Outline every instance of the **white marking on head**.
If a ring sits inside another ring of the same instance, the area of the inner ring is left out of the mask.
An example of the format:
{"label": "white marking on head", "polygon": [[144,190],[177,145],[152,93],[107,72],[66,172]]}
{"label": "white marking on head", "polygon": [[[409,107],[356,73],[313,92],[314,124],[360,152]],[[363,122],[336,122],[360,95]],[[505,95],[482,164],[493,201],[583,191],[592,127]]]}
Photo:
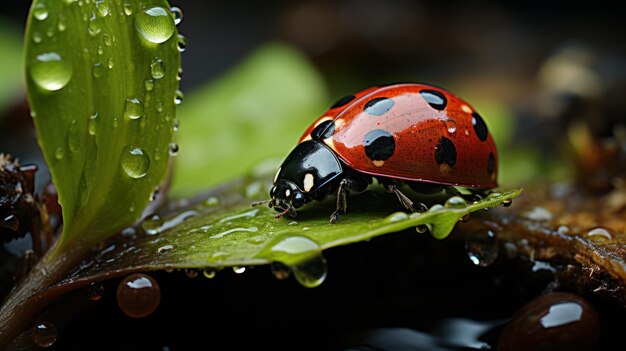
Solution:
{"label": "white marking on head", "polygon": [[290,189],[286,189],[285,192],[285,197],[289,197],[291,193]]}
{"label": "white marking on head", "polygon": [[278,178],[278,176],[281,170],[281,168],[280,166],[276,173],[273,180],[273,184],[275,184]]}
{"label": "white marking on head", "polygon": [[312,188],[314,185],[314,177],[312,173],[306,173],[304,177],[303,183],[304,185],[304,190],[305,192],[309,192]]}
{"label": "white marking on head", "polygon": [[385,161],[381,160],[374,160],[373,163],[376,167],[382,167],[384,165]]}
{"label": "white marking on head", "polygon": [[461,107],[461,110],[466,113],[471,113],[473,112],[471,108],[467,105],[463,104]]}

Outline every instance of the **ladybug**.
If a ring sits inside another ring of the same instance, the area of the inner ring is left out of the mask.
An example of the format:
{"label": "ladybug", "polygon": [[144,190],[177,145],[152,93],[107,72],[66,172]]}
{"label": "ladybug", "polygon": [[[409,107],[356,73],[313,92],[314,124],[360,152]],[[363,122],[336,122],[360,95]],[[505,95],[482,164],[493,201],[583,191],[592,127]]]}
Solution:
{"label": "ladybug", "polygon": [[253,204],[267,203],[279,212],[277,218],[287,214],[295,218],[297,209],[314,200],[320,200],[329,194],[337,194],[337,205],[329,220],[334,224],[347,209],[347,193],[364,191],[375,177],[386,190],[395,194],[403,207],[410,211],[423,211],[428,208],[422,203],[414,202],[399,189],[403,182],[419,192],[445,191],[450,194],[459,194],[458,186],[477,194],[497,186],[497,153],[495,144],[482,117],[468,103],[446,90],[426,84],[405,83],[372,87],[342,98],[308,128],[297,145],[286,158],[276,173],[270,193],[271,199]]}

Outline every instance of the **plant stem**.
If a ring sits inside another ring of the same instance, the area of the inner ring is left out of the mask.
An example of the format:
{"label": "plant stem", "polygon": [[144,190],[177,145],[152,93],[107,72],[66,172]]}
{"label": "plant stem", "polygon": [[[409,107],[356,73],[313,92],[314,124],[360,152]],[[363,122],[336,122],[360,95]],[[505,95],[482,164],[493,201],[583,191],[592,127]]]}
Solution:
{"label": "plant stem", "polygon": [[0,350],[4,349],[22,332],[29,326],[41,310],[55,298],[63,293],[65,289],[48,289],[70,273],[83,257],[82,244],[72,248],[68,248],[58,252],[52,246],[29,273],[13,290],[6,298],[0,310]]}

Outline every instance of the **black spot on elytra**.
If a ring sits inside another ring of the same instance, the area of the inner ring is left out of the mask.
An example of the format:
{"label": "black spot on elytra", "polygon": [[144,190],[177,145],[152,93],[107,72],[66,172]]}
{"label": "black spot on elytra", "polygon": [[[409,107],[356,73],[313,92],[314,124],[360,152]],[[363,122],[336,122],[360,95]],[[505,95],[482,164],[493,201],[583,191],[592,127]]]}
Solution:
{"label": "black spot on elytra", "polygon": [[472,114],[472,123],[476,134],[481,141],[485,141],[487,140],[488,132],[487,127],[484,121],[478,113],[474,112]]}
{"label": "black spot on elytra", "polygon": [[444,163],[451,167],[454,167],[456,163],[457,153],[454,143],[449,139],[445,137],[441,137],[438,142],[435,148],[435,158],[436,162],[440,165]]}
{"label": "black spot on elytra", "polygon": [[433,108],[437,110],[444,110],[447,104],[447,99],[444,94],[438,91],[425,89],[420,91],[420,94],[429,105]]}
{"label": "black spot on elytra", "polygon": [[487,167],[487,171],[489,175],[493,175],[495,170],[495,157],[493,153],[490,153],[488,157]]}
{"label": "black spot on elytra", "polygon": [[379,116],[389,111],[393,107],[395,103],[392,99],[384,97],[379,97],[368,101],[364,106],[364,111],[369,114]]}
{"label": "black spot on elytra", "polygon": [[335,125],[334,120],[326,120],[315,127],[310,134],[312,139],[315,140],[320,140],[328,138],[333,134],[335,129]]}
{"label": "black spot on elytra", "polygon": [[350,96],[346,96],[340,99],[331,106],[330,109],[334,109],[345,105],[355,99],[355,96],[353,95],[348,95]]}
{"label": "black spot on elytra", "polygon": [[392,135],[386,131],[381,129],[377,129],[371,131],[366,134],[363,142],[365,147],[365,152],[368,158],[375,161],[387,160],[392,156],[395,150],[395,141]]}

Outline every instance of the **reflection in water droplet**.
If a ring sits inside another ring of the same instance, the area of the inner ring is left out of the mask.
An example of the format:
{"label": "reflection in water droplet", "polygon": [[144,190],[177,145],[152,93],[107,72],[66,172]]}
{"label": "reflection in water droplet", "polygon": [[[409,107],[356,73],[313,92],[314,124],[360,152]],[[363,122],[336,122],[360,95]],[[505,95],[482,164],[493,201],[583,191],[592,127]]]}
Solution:
{"label": "reflection in water droplet", "polygon": [[31,336],[34,343],[38,346],[44,348],[50,347],[56,342],[58,333],[56,327],[53,323],[46,321],[37,321],[31,329]]}
{"label": "reflection in water droplet", "polygon": [[511,206],[512,202],[513,202],[513,200],[509,198],[510,199],[506,199],[502,201],[502,205],[503,207],[507,207]]}
{"label": "reflection in water droplet", "polygon": [[140,99],[134,98],[127,98],[125,104],[125,116],[130,119],[137,119],[141,118],[144,114],[144,106]]}
{"label": "reflection in water droplet", "polygon": [[40,1],[35,6],[33,10],[33,14],[36,19],[42,21],[47,19],[49,14],[47,9],[44,3]]}
{"label": "reflection in water droplet", "polygon": [[155,57],[152,61],[150,65],[151,76],[155,79],[159,79],[165,76],[165,67],[163,62],[161,58]]}
{"label": "reflection in water droplet", "polygon": [[497,258],[499,253],[499,244],[496,235],[490,229],[485,232],[476,233],[467,239],[465,245],[466,252],[471,261],[477,266],[484,267],[491,265]]}
{"label": "reflection in water droplet", "polygon": [[243,267],[235,266],[233,267],[232,268],[234,273],[239,274],[241,274],[245,272],[246,271],[246,267]]}
{"label": "reflection in water droplet", "polygon": [[99,19],[94,12],[92,15],[89,20],[88,27],[88,31],[91,36],[95,36],[99,34],[101,31],[100,17]]}
{"label": "reflection in water droplet", "polygon": [[128,0],[126,0],[123,6],[125,15],[129,16],[133,14],[133,8],[130,1]]}
{"label": "reflection in water droplet", "polygon": [[185,52],[187,47],[187,40],[185,36],[181,34],[178,35],[177,46],[179,52]]}
{"label": "reflection in water droplet", "polygon": [[264,247],[259,256],[273,261],[278,261],[288,265],[299,283],[306,287],[315,287],[320,285],[325,279],[327,270],[325,260],[321,254],[321,249],[320,245],[308,237],[296,235],[284,235],[276,238],[271,241]]}
{"label": "reflection in water droplet", "polygon": [[119,285],[117,291],[117,300],[119,308],[128,316],[134,318],[143,318],[153,313],[159,305],[161,298],[161,293],[160,288],[156,281],[151,277],[145,274],[140,273],[127,276]]}
{"label": "reflection in water droplet", "polygon": [[96,0],[95,3],[97,9],[99,13],[102,17],[109,15],[110,11],[110,7],[106,0]]}
{"label": "reflection in water droplet", "polygon": [[97,301],[101,299],[104,293],[104,287],[102,283],[98,282],[92,282],[87,289],[87,294],[88,298],[92,301]]}
{"label": "reflection in water droplet", "polygon": [[43,39],[41,33],[39,32],[34,32],[32,36],[32,38],[35,43],[41,43]]}
{"label": "reflection in water droplet", "polygon": [[73,119],[69,127],[68,134],[68,146],[71,152],[78,152],[82,143],[82,138],[83,134],[80,131],[80,127],[77,120]]}
{"label": "reflection in water droplet", "polygon": [[183,17],[183,13],[181,9],[175,6],[170,8],[174,21],[175,25],[177,25],[182,21]]}
{"label": "reflection in water droplet", "polygon": [[219,198],[215,197],[216,196],[211,196],[204,201],[204,206],[209,207],[211,207],[219,205],[220,201]]}
{"label": "reflection in water droplet", "polygon": [[467,203],[466,202],[462,197],[458,196],[454,196],[450,198],[445,202],[444,207],[449,208],[462,209],[467,207]]}
{"label": "reflection in water droplet", "polygon": [[178,144],[174,142],[170,142],[172,143],[169,143],[169,155],[171,156],[175,156],[178,154],[179,148]]}
{"label": "reflection in water droplet", "polygon": [[126,146],[122,152],[121,161],[122,168],[129,177],[137,179],[137,178],[141,178],[147,174],[149,170],[150,166],[150,160],[148,156],[141,148],[130,146]]}
{"label": "reflection in water droplet", "polygon": [[172,273],[174,270],[174,268],[172,264],[166,263],[164,266],[164,268],[165,272],[170,273]]}
{"label": "reflection in water droplet", "polygon": [[162,253],[173,250],[175,246],[167,244],[169,245],[166,245],[162,246],[157,249],[157,253]]}
{"label": "reflection in water droplet", "polygon": [[415,227],[416,232],[420,234],[424,234],[424,233],[428,232],[428,226],[426,225],[419,225]]}
{"label": "reflection in water droplet", "polygon": [[203,270],[203,276],[208,279],[213,279],[216,275],[216,271],[213,269],[208,268]]}
{"label": "reflection in water droplet", "polygon": [[152,91],[154,87],[154,81],[152,79],[149,79],[145,80],[144,84],[146,91]]}
{"label": "reflection in water droplet", "polygon": [[104,52],[104,48],[100,45],[97,47],[97,51],[99,55],[102,55]]}
{"label": "reflection in water droplet", "polygon": [[323,283],[327,275],[327,268],[326,261],[322,255],[320,253],[306,260],[291,266],[290,267],[293,272],[296,279],[302,286],[310,288],[317,287]]}
{"label": "reflection in water droplet", "polygon": [[57,91],[66,86],[72,77],[73,71],[72,67],[68,62],[63,60],[59,54],[55,52],[49,52],[37,56],[35,62],[30,67],[30,75],[34,82],[41,88],[50,91]]}
{"label": "reflection in water droplet", "polygon": [[455,133],[457,129],[457,125],[455,121],[449,118],[444,118],[443,121],[446,127],[447,131],[451,134]]}
{"label": "reflection in water droplet", "polygon": [[57,147],[55,150],[54,155],[57,160],[59,160],[63,159],[64,155],[64,149],[61,147]]}
{"label": "reflection in water droplet", "polygon": [[289,267],[279,262],[273,262],[271,265],[271,271],[275,278],[279,280],[286,280],[291,275],[291,271]]}
{"label": "reflection in water droplet", "polygon": [[183,76],[183,71],[182,67],[179,67],[177,71],[177,81],[181,81]]}
{"label": "reflection in water droplet", "polygon": [[198,271],[194,269],[185,269],[185,274],[187,278],[192,279],[196,278],[198,275]]}
{"label": "reflection in water droplet", "polygon": [[181,90],[176,90],[175,95],[174,101],[176,105],[180,105],[182,103],[184,96],[184,95]]}
{"label": "reflection in water droplet", "polygon": [[104,69],[102,64],[98,62],[99,63],[94,64],[92,68],[92,74],[94,78],[98,78],[102,77],[103,73],[104,73]]}
{"label": "reflection in water droplet", "polygon": [[98,114],[97,112],[90,116],[88,123],[88,133],[93,136],[94,135],[96,134],[97,130],[97,124]]}
{"label": "reflection in water droplet", "polygon": [[158,234],[159,232],[159,228],[163,225],[163,221],[161,217],[157,214],[153,214],[155,215],[149,216],[143,220],[141,224],[142,228],[146,233],[146,234],[151,235]]}
{"label": "reflection in water droplet", "polygon": [[166,41],[171,37],[175,30],[174,18],[163,8],[159,7],[154,7],[147,10],[145,10],[137,14],[135,18],[135,27],[137,31],[143,38],[152,43],[158,44]]}
{"label": "reflection in water droplet", "polygon": [[597,228],[592,229],[588,232],[587,233],[587,237],[591,238],[591,239],[603,241],[608,240],[612,240],[612,236],[610,232],[606,229],[601,227],[597,227]]}

